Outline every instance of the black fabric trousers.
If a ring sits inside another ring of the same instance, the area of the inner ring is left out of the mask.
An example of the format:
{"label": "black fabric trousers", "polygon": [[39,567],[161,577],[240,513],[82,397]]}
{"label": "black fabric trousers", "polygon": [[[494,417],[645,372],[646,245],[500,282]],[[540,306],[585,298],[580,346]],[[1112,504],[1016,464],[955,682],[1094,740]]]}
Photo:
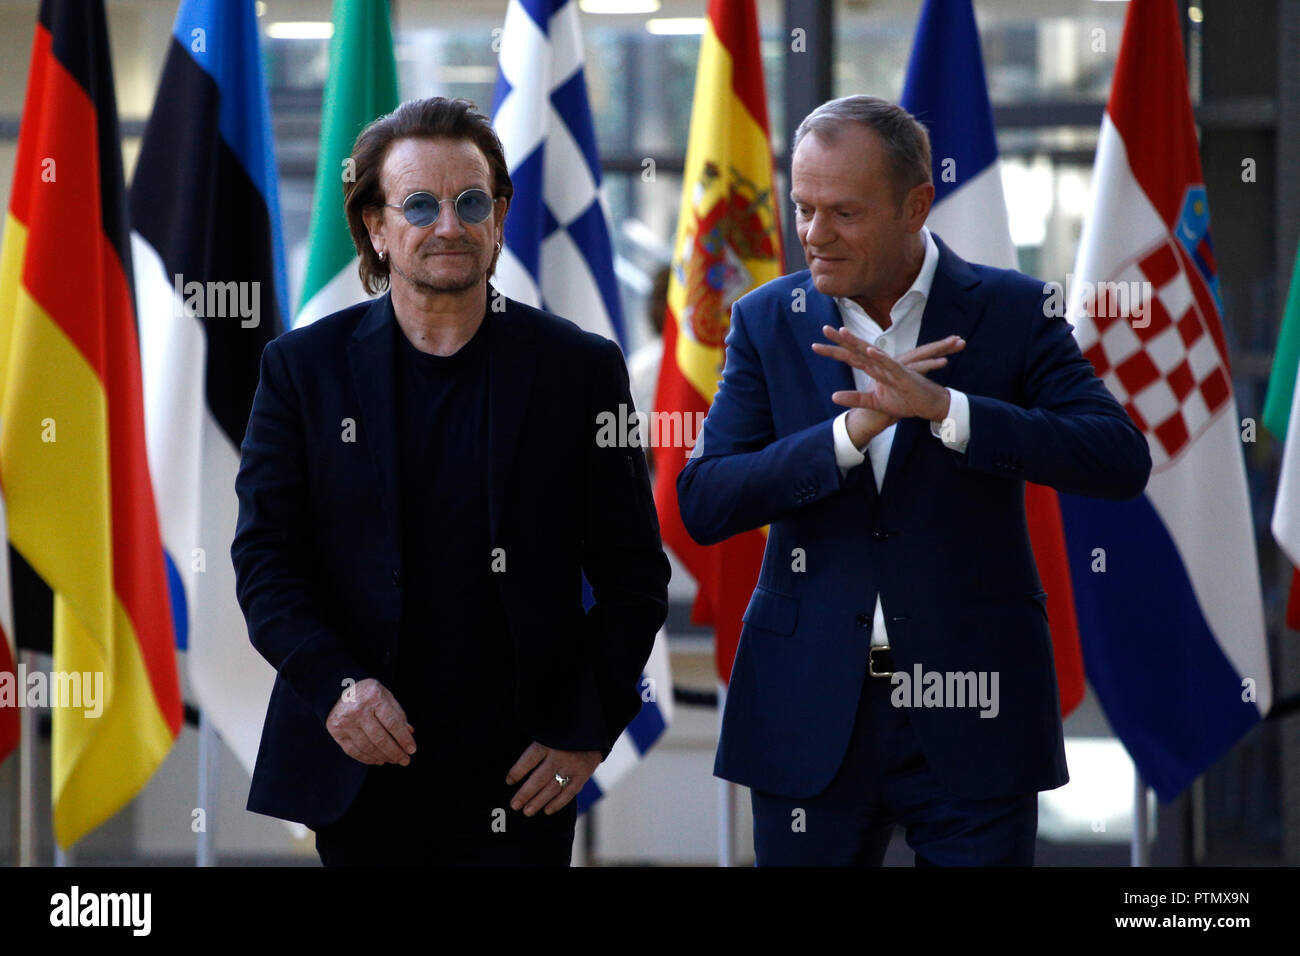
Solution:
{"label": "black fabric trousers", "polygon": [[324,866],[526,866],[567,867],[570,862],[577,815],[576,798],[551,817],[541,812],[530,818],[510,808],[510,801],[523,783],[508,787],[503,780],[519,753],[501,763],[500,772],[458,772],[450,767],[441,778],[422,771],[415,764],[405,767],[389,764],[370,768],[358,796],[343,818],[316,831],[316,848]]}

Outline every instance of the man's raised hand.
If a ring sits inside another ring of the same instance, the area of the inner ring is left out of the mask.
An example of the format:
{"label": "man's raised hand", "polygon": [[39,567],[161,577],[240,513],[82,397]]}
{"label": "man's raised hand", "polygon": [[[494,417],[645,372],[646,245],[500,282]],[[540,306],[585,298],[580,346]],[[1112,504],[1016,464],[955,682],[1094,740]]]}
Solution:
{"label": "man's raised hand", "polygon": [[867,391],[837,391],[831,397],[835,403],[851,408],[861,408],[880,413],[895,421],[907,417],[918,417],[937,422],[947,416],[949,400],[947,390],[926,378],[926,373],[948,364],[946,356],[964,349],[965,341],[956,335],[916,347],[894,359],[882,351],[867,344],[847,330],[825,325],[822,332],[835,344],[812,343],[813,351],[865,371],[874,381]]}

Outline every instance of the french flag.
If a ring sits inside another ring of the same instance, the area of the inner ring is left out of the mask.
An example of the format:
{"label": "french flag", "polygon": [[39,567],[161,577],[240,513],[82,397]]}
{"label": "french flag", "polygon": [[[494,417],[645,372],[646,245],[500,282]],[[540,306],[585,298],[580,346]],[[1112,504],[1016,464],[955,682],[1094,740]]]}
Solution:
{"label": "french flag", "polygon": [[1109,102],[1102,123],[1093,177],[1092,201],[1066,297],[1078,346],[1148,439],[1154,467],[1144,496],[1129,503],[1060,496],[1088,679],[1142,776],[1164,802],[1172,800],[1258,722],[1273,703],[1260,585],[1240,432],[1222,323],[1207,199],[1190,102],[1175,0],[1136,0],[1130,3]]}
{"label": "french flag", "polygon": [[[926,225],[966,260],[1004,268],[1017,268],[1017,258],[1009,226],[993,122],[975,18],[970,0],[926,0],[919,20],[900,104],[926,126],[930,136],[935,199]],[[1061,515],[1055,490],[1027,482],[1025,492],[1027,521],[1040,578],[1046,591],[1062,715],[1072,713],[1084,696],[1084,673]]]}

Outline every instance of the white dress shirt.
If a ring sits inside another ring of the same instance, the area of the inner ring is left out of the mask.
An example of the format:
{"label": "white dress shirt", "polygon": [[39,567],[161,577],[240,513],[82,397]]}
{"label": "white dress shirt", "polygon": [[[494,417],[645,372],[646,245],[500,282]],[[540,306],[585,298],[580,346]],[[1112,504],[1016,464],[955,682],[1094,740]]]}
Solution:
{"label": "white dress shirt", "polygon": [[[939,254],[937,246],[927,227],[922,226],[926,252],[922,265],[912,285],[891,308],[889,329],[883,329],[852,298],[834,298],[845,328],[860,339],[895,358],[917,346],[922,318],[937,266]],[[847,431],[847,410],[834,419],[833,432],[836,458],[842,474],[862,464],[869,455],[877,491],[881,489],[897,425],[891,425],[870,440],[864,452],[853,445]],[[959,453],[965,452],[969,438],[969,403],[965,393],[949,388],[950,407],[948,416],[954,424],[952,440],[943,443]],[[871,641],[872,645],[883,646],[889,644],[882,602],[878,594],[874,615]],[[868,391],[874,382],[865,371],[852,369],[856,390]],[[931,434],[942,441],[941,422],[931,422]]]}

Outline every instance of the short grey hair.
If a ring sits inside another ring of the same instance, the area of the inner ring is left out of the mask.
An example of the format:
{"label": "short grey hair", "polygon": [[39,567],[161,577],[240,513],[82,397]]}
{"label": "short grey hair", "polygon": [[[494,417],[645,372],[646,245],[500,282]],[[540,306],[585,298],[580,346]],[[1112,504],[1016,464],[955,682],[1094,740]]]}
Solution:
{"label": "short grey hair", "polygon": [[856,123],[875,132],[883,142],[897,199],[900,206],[909,191],[919,185],[932,182],[930,139],[927,130],[914,116],[899,106],[879,98],[865,95],[852,95],[825,102],[803,119],[795,132],[792,153],[807,134],[814,133],[826,142],[834,142],[843,126],[849,123]]}

